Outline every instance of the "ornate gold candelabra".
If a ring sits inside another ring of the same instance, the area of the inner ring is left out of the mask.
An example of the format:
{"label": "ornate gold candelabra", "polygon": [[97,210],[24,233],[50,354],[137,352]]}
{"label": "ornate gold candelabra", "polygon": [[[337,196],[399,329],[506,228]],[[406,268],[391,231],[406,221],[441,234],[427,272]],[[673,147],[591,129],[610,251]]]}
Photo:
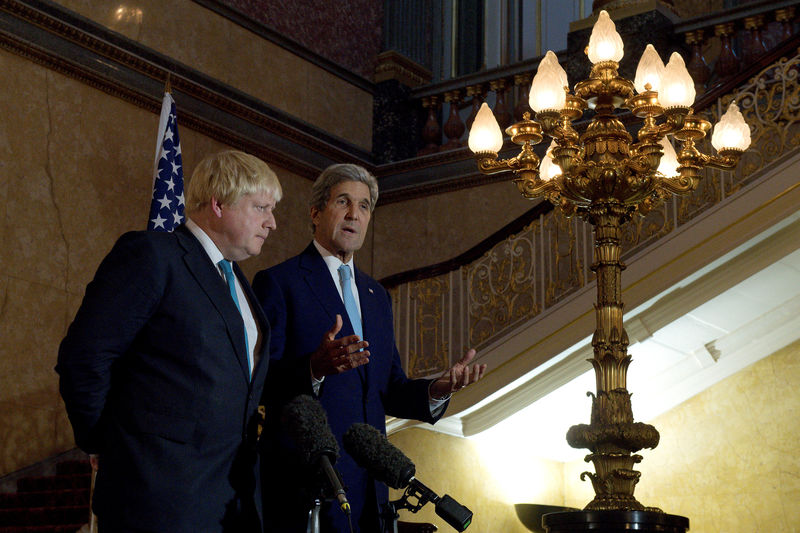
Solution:
{"label": "ornate gold candelabra", "polygon": [[[566,75],[552,51],[542,60],[532,83],[529,101],[536,120],[525,114],[524,119],[505,130],[513,142],[522,147],[518,156],[501,161],[497,154],[503,143],[502,135],[489,107],[484,102],[470,131],[469,142],[482,173],[513,172],[519,191],[527,198],[545,197],[569,216],[577,214],[593,225],[595,258],[592,268],[597,277],[596,327],[592,340],[596,387],[589,424],[578,424],[569,429],[566,440],[572,447],[590,449],[585,461],[594,463],[595,473],[585,472],[580,478],[590,477],[596,496],[585,508],[589,510],[657,510],[643,507],[632,494],[641,474],[632,468],[643,458],[634,452],[658,445],[659,434],[652,425],[634,422],[626,378],[631,359],[627,352],[628,338],[623,325],[623,306],[621,290],[621,226],[635,214],[644,214],[673,194],[686,194],[697,188],[703,167],[733,169],[750,142],[749,130],[734,102],[713,130],[712,143],[719,155],[703,155],[695,145],[711,131],[711,123],[693,114],[694,86],[680,55],[674,53],[665,67],[652,45],[648,45],[639,64],[634,83],[619,76],[617,70],[623,51],[622,41],[606,11],[601,11],[590,38],[587,54],[593,65],[589,78],[576,84],[570,95]],[[622,106],[644,121],[635,142],[615,113]],[[596,112],[582,135],[573,129],[572,122],[582,117],[588,106]],[[543,140],[543,134],[554,139],[541,162],[532,147]],[[676,155],[668,135],[681,146]]]}

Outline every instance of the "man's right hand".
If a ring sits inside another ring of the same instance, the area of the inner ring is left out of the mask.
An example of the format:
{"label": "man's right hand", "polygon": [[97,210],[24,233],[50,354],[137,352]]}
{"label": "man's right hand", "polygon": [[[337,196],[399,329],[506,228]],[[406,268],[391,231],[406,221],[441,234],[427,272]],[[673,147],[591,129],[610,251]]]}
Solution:
{"label": "man's right hand", "polygon": [[310,362],[313,379],[320,380],[325,376],[338,374],[368,363],[370,352],[366,349],[369,345],[368,341],[363,341],[356,335],[335,339],[343,324],[342,316],[337,314],[335,324],[323,337],[322,341],[316,351],[312,353]]}

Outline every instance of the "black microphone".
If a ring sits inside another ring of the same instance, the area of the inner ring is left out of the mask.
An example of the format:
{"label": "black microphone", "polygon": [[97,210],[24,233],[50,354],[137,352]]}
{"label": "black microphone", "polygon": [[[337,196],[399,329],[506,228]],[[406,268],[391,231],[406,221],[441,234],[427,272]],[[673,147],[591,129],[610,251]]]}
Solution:
{"label": "black microphone", "polygon": [[335,438],[330,430],[324,410],[318,401],[307,395],[299,395],[286,404],[282,411],[282,419],[292,439],[296,444],[305,465],[312,468],[319,465],[324,472],[335,494],[341,509],[346,514],[350,515],[350,506],[345,494],[339,475],[332,466],[339,457],[339,449]]}
{"label": "black microphone", "polygon": [[458,531],[464,531],[471,523],[473,514],[468,508],[460,504],[448,495],[440,497],[430,489],[415,478],[415,464],[397,448],[377,429],[367,424],[358,423],[352,425],[343,435],[343,443],[346,450],[362,468],[366,469],[369,475],[395,489],[411,487],[422,505],[428,501],[434,502],[436,514]]}

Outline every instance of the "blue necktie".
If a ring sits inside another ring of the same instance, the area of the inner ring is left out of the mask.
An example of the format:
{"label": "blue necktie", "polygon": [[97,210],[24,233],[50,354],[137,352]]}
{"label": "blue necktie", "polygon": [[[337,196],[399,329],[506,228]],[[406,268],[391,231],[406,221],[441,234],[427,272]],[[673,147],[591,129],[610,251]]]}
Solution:
{"label": "blue necktie", "polygon": [[343,264],[338,269],[340,276],[342,288],[342,293],[343,299],[350,321],[353,326],[354,332],[357,335],[363,340],[363,332],[361,318],[353,294],[351,286],[351,273],[349,265]]}
{"label": "blue necktie", "polygon": [[[232,270],[231,263],[223,258],[218,264],[221,268],[224,274],[232,298],[241,315],[241,309],[236,290],[234,278],[234,274]],[[252,368],[250,360],[250,353],[246,330],[245,326],[245,337],[246,353],[248,365],[248,369],[251,375],[252,373]]]}

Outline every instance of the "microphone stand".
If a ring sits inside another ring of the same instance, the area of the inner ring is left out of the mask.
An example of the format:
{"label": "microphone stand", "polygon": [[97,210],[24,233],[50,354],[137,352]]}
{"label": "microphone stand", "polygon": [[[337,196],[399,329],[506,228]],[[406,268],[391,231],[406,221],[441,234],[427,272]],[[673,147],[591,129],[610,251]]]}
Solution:
{"label": "microphone stand", "polygon": [[320,533],[320,521],[321,501],[319,498],[315,498],[312,508],[309,511],[306,533]]}
{"label": "microphone stand", "polygon": [[[413,480],[415,481],[407,486],[402,497],[394,501],[390,501],[385,505],[381,515],[384,521],[385,527],[385,533],[398,533],[398,521],[399,517],[398,510],[405,509],[413,513],[417,513],[423,506],[429,502],[436,502],[441,499],[429,488],[417,480]],[[415,498],[417,503],[412,503],[409,498]]]}
{"label": "microphone stand", "polygon": [[322,503],[319,498],[314,498],[314,504],[308,512],[308,524],[306,527],[306,533],[320,533],[319,526],[319,518],[320,508],[322,507]]}

